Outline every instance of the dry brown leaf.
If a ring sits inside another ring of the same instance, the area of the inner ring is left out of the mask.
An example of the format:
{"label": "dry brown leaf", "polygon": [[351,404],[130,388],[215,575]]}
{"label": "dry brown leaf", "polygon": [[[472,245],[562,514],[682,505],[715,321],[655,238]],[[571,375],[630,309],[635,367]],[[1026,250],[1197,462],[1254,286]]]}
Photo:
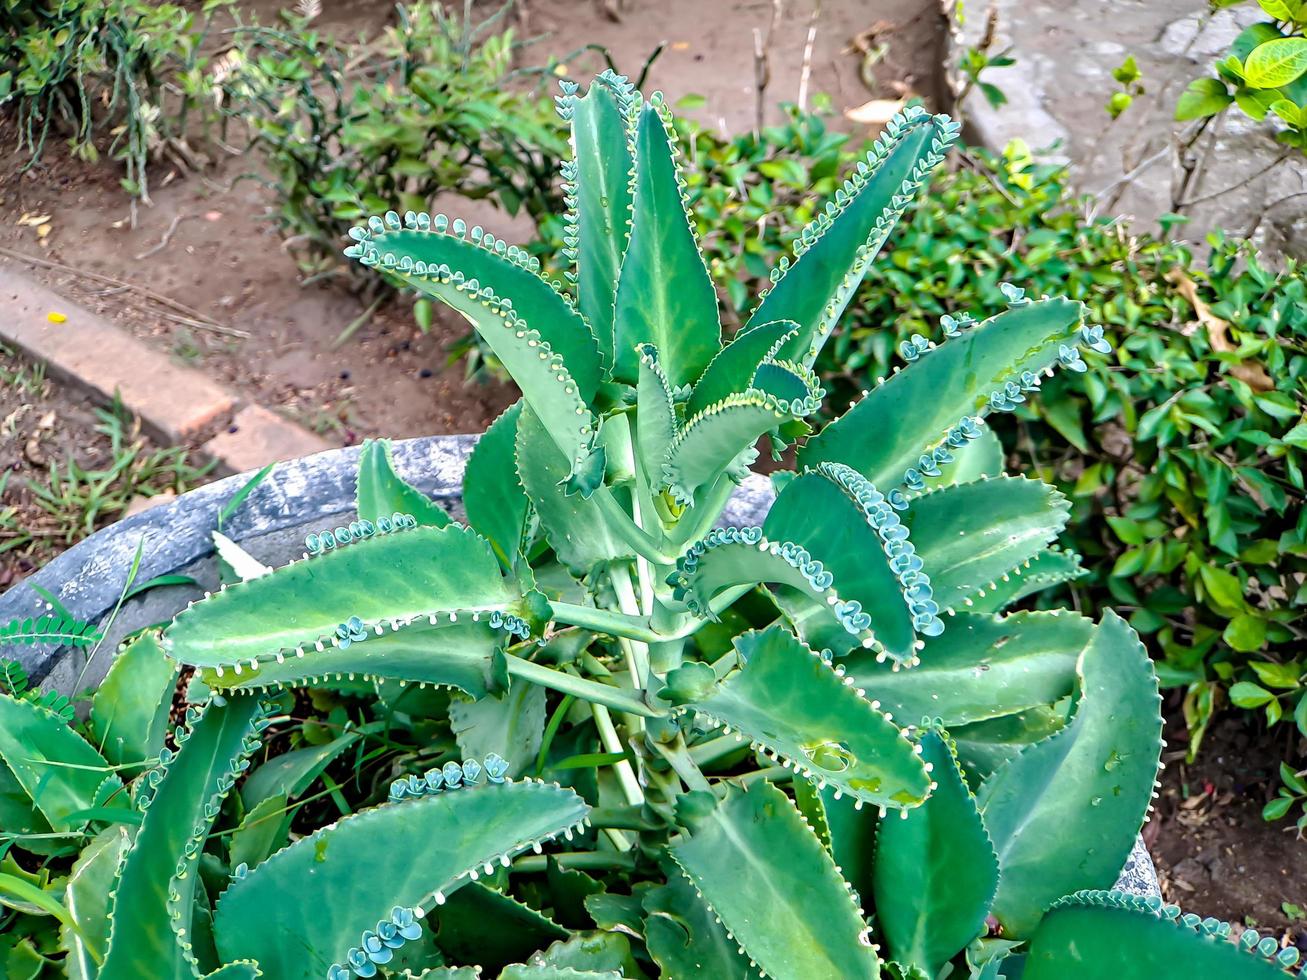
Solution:
{"label": "dry brown leaf", "polygon": [[903,100],[893,99],[872,99],[859,106],[844,111],[845,118],[855,123],[872,127],[882,127],[898,112],[903,108],[904,104]]}
{"label": "dry brown leaf", "polygon": [[[1229,353],[1237,349],[1228,336],[1229,323],[1214,314],[1198,295],[1196,285],[1183,269],[1176,265],[1164,277],[1194,309],[1197,321],[1193,328],[1185,331],[1187,335],[1199,325],[1205,328],[1211,347],[1218,352]],[[1238,362],[1231,364],[1229,374],[1247,384],[1256,391],[1263,392],[1273,390],[1274,382],[1260,365]]]}

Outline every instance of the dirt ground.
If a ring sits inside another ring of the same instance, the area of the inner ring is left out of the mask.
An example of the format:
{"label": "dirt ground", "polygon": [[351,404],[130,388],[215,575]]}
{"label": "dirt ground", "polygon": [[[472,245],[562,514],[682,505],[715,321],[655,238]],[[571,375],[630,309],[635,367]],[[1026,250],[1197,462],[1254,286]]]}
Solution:
{"label": "dirt ground", "polygon": [[1307,954],[1307,920],[1285,905],[1307,910],[1307,842],[1298,838],[1291,819],[1266,824],[1260,810],[1279,788],[1278,760],[1284,756],[1285,725],[1267,735],[1247,723],[1251,714],[1239,710],[1217,720],[1206,736],[1197,762],[1186,766],[1187,733],[1179,713],[1179,697],[1167,697],[1167,749],[1163,757],[1166,764],[1156,814],[1143,833],[1157,866],[1164,896],[1186,910],[1287,937]]}
{"label": "dirt ground", "polygon": [[[0,247],[151,287],[251,336],[238,341],[165,319],[147,303],[65,271],[46,269],[1,256],[18,267],[265,406],[275,408],[342,445],[375,435],[397,437],[479,431],[515,398],[512,390],[496,384],[466,384],[462,364],[449,364],[448,346],[466,334],[466,323],[453,315],[438,315],[430,335],[418,332],[406,307],[383,308],[337,352],[328,345],[362,310],[359,301],[337,285],[301,286],[295,262],[264,215],[271,204],[267,191],[253,180],[231,181],[252,167],[250,158],[228,158],[202,178],[173,179],[166,167],[152,175],[152,207],[140,207],[135,230],[128,225],[128,205],[113,165],[89,166],[54,152],[27,174],[18,174],[25,157],[0,158]],[[539,38],[524,57],[529,61],[567,55],[584,39],[608,46],[617,64],[635,74],[654,47],[667,42],[645,88],[662,87],[673,100],[692,92],[706,97],[699,116],[732,131],[753,125],[753,28],[766,32],[773,8],[770,2],[624,1],[615,22],[592,0],[528,0],[523,35]],[[938,0],[827,0],[822,4],[811,62],[811,90],[831,93],[837,111],[901,91],[931,88],[942,35]],[[786,0],[772,34],[767,104],[796,98],[811,10],[808,0]],[[351,38],[373,35],[394,17],[391,0],[338,0],[325,4],[319,27]],[[512,241],[526,241],[534,234],[529,220],[508,220],[487,204],[439,199],[432,210],[444,206]],[[889,47],[872,72],[873,91],[860,78],[863,58],[852,39],[869,28]],[[568,66],[577,78],[604,65],[591,52]],[[259,0],[239,5],[268,22],[279,5]],[[14,147],[13,133],[0,129],[0,147]],[[168,246],[148,255],[171,230]],[[49,216],[42,227],[24,222]]]}

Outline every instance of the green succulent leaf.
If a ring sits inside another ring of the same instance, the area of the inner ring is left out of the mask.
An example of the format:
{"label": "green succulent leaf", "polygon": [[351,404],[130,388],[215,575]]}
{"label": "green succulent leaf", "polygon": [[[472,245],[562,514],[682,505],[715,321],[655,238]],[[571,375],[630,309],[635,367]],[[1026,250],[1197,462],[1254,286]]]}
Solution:
{"label": "green succulent leaf", "polygon": [[375,522],[380,518],[398,513],[412,515],[419,525],[440,528],[451,523],[448,514],[425,494],[403,480],[395,470],[391,445],[388,440],[366,440],[363,445],[359,459],[356,496],[358,519]]}
{"label": "green succulent leaf", "polygon": [[223,802],[260,743],[259,734],[266,723],[265,707],[256,696],[234,696],[210,704],[198,715],[193,714],[188,734],[175,758],[165,762],[152,796],[148,796],[144,818],[121,868],[113,895],[108,951],[99,973],[100,980],[129,980],[147,976],[167,980],[191,980],[201,975],[191,926],[201,851]]}
{"label": "green succulent leaf", "polygon": [[879,926],[895,959],[920,968],[927,977],[936,977],[947,962],[984,930],[985,921],[999,881],[998,861],[974,800],[946,738],[933,729],[922,733],[923,760],[931,767],[935,783],[929,798],[922,805],[880,822],[875,865],[875,904]]}
{"label": "green succulent leaf", "polygon": [[1189,914],[1182,917],[1177,907],[1119,892],[1081,892],[1059,900],[1044,917],[1032,938],[1022,980],[1060,980],[1072,976],[1095,980],[1153,980],[1158,977],[1220,977],[1235,980],[1282,980],[1292,974],[1299,955],[1293,946],[1281,951],[1273,936],[1263,950],[1256,930],[1246,930],[1237,941],[1230,937],[1230,924]]}
{"label": "green succulent leaf", "polygon": [[896,223],[956,137],[958,125],[944,116],[930,116],[915,106],[893,117],[867,156],[822,213],[801,232],[796,248],[796,262],[791,268],[785,260],[773,274],[774,286],[764,297],[746,325],[749,330],[775,320],[794,320],[801,328],[800,334],[787,342],[782,356],[811,365]]}
{"label": "green succulent leaf", "polygon": [[780,320],[762,324],[739,334],[715,355],[693,388],[685,409],[686,417],[693,417],[726,398],[745,389],[763,363],[775,360],[786,341],[798,335],[799,325],[791,320]]}
{"label": "green succulent leaf", "polygon": [[1063,355],[1070,363],[1077,363],[1083,305],[1064,299],[1048,299],[1019,305],[970,328],[930,350],[879,385],[804,445],[798,454],[798,463],[810,467],[827,460],[844,462],[887,491],[908,480],[909,470],[929,476],[921,457],[928,454],[937,467],[937,449],[950,453],[978,436],[980,421],[1000,404],[1014,404],[1008,397],[1007,384],[1016,385],[1016,396],[1036,387],[1041,373],[1051,370]]}
{"label": "green succulent leaf", "polygon": [[1052,704],[1072,693],[1076,683],[1076,664],[1095,633],[1091,620],[1066,611],[1017,612],[1005,617],[960,613],[951,618],[943,635],[927,640],[918,664],[909,670],[897,670],[858,651],[842,663],[873,701],[899,719],[939,718],[946,727],[966,725]]}
{"label": "green succulent leaf", "polygon": [[246,961],[227,964],[206,975],[202,980],[257,980],[264,975],[256,963]]}
{"label": "green succulent leaf", "polygon": [[787,424],[813,414],[819,407],[823,392],[812,377],[800,377],[784,371],[793,380],[795,397],[786,399],[756,387],[731,395],[687,420],[671,444],[664,469],[664,481],[678,501],[687,505],[693,502],[695,491],[711,484],[725,472],[739,483],[757,456],[755,445],[761,437]]}
{"label": "green succulent leaf", "polygon": [[972,596],[968,611],[975,613],[995,613],[1003,611],[1022,599],[1037,592],[1071,582],[1088,574],[1078,554],[1053,548],[1040,551],[1026,563],[1009,573],[1006,580],[999,579],[994,589],[986,589],[984,596]]}
{"label": "green succulent leaf", "polygon": [[526,611],[518,587],[501,575],[499,563],[486,541],[469,528],[453,525],[439,529],[422,527],[372,536],[310,559],[289,564],[270,575],[232,586],[181,612],[164,633],[164,650],[176,660],[199,667],[231,667],[263,661],[321,643],[345,650],[368,646],[357,629],[342,637],[337,629],[356,617],[365,632],[453,611],[517,615]]}
{"label": "green succulent leaf", "polygon": [[[567,479],[567,463],[548,441],[544,423],[527,406],[519,418],[516,445],[519,478],[535,509],[542,532],[561,563],[579,576],[583,576],[596,566],[609,562],[634,557],[632,550],[620,539],[600,513],[596,499],[566,494],[559,484]],[[606,488],[598,490],[600,494],[608,492]]]}
{"label": "green succulent leaf", "polygon": [[466,758],[479,758],[496,752],[508,762],[507,776],[517,777],[533,770],[543,738],[546,716],[545,688],[533,684],[517,683],[498,695],[473,701],[453,700],[449,710],[450,724],[461,754]]}
{"label": "green succulent leaf", "polygon": [[673,387],[694,383],[720,348],[720,322],[716,292],[696,242],[671,139],[660,94],[655,94],[636,117],[635,166],[631,184],[633,201],[631,231],[616,292],[615,323],[616,379],[636,385],[639,373],[638,344],[653,343],[658,349],[664,370]]}
{"label": "green succulent leaf", "polygon": [[898,808],[918,806],[928,795],[931,781],[915,746],[883,715],[846,683],[842,669],[837,669],[781,626],[743,634],[733,641],[743,665],[714,687],[710,694],[693,702],[693,709],[726,726],[820,785],[829,784],[862,803]]}
{"label": "green succulent leaf", "polygon": [[[475,226],[469,230],[461,219],[450,221],[443,216],[408,213],[403,222],[393,212],[384,219],[371,219],[367,228],[355,228],[356,243],[345,254],[385,269],[406,283],[467,315],[469,306],[463,298],[484,289],[511,306],[527,331],[531,332],[565,363],[582,401],[591,401],[603,376],[602,359],[594,332],[558,286],[539,275],[539,262],[522,249],[507,244]],[[470,317],[485,341],[511,371],[514,357],[501,355],[499,350],[517,347],[504,341],[502,325],[483,331],[481,322]]]}
{"label": "green succulent leaf", "polygon": [[292,844],[230,886],[219,901],[214,919],[218,950],[225,959],[250,958],[279,980],[319,980],[332,964],[344,961],[349,947],[395,907],[430,909],[488,865],[568,831],[586,818],[589,808],[575,793],[555,786],[527,781],[488,783],[386,805],[349,816]]}
{"label": "green succulent leaf", "polygon": [[121,781],[104,758],[56,713],[31,701],[0,695],[0,759],[54,831],[79,831],[87,825],[87,817],[79,815],[97,809],[123,787]]}
{"label": "green succulent leaf", "polygon": [[693,980],[761,980],[761,975],[740,950],[725,928],[683,874],[671,873],[666,884],[646,891],[642,900],[647,916],[644,923],[644,932],[649,953],[665,976]]}
{"label": "green succulent leaf", "polygon": [[1067,698],[1057,704],[1032,708],[1024,711],[954,728],[950,731],[956,751],[973,789],[1028,748],[1064,729],[1069,713],[1071,699]]}
{"label": "green succulent leaf", "polygon": [[515,569],[525,542],[531,504],[518,478],[516,455],[516,441],[522,402],[518,401],[499,416],[479,439],[468,460],[464,474],[463,498],[468,524],[485,537],[506,569]]}
{"label": "green succulent leaf", "polygon": [[138,764],[156,758],[164,743],[178,675],[178,666],[164,655],[157,633],[147,632],[128,643],[119,651],[92,699],[91,721],[97,743],[106,760],[114,764]]}
{"label": "green succulent leaf", "polygon": [[940,476],[924,478],[927,489],[934,489],[1002,476],[1004,467],[1004,453],[1001,441],[990,427],[981,428],[978,438],[953,451],[954,461],[943,468]]}
{"label": "green succulent leaf", "polygon": [[1011,937],[1031,936],[1043,910],[1059,897],[1079,889],[1109,886],[1115,881],[1141,827],[1149,807],[1161,749],[1160,699],[1150,659],[1134,632],[1123,620],[1108,610],[1082,654],[1078,665],[1079,693],[1073,716],[1062,730],[1025,750],[984,781],[978,792],[982,815],[999,857],[1002,877],[992,911]]}
{"label": "green succulent leaf", "polygon": [[901,662],[914,658],[918,631],[929,635],[942,629],[933,599],[931,580],[920,572],[921,562],[914,559],[915,538],[875,486],[846,465],[825,463],[796,477],[782,489],[763,523],[763,533],[769,540],[792,541],[806,549],[832,578],[841,598],[860,607],[854,616],[864,618],[875,639],[871,648]]}
{"label": "green succulent leaf", "polygon": [[610,366],[614,363],[614,318],[619,272],[629,239],[632,207],[631,176],[634,164],[626,114],[632,95],[628,83],[611,73],[604,73],[594,80],[583,97],[563,97],[571,123],[573,164],[564,166],[564,178],[570,182],[565,189],[574,200],[568,232],[575,242],[564,241],[575,262],[580,310],[595,331],[602,355]]}
{"label": "green succulent leaf", "polygon": [[914,498],[903,519],[930,580],[934,600],[945,612],[969,605],[968,600],[998,586],[998,582],[1042,552],[1065,527],[1071,504],[1055,487],[1023,477],[1001,477],[941,488]]}
{"label": "green succulent leaf", "polygon": [[[265,800],[274,797],[283,797],[292,800],[303,794],[331,762],[356,743],[363,733],[359,730],[351,730],[326,743],[288,751],[261,762],[245,779],[240,790],[242,801],[247,809],[252,809]],[[380,723],[374,723],[374,727],[381,727]]]}
{"label": "green succulent leaf", "polygon": [[[602,482],[604,467],[603,451],[595,445],[598,424],[589,406],[602,372],[597,346],[588,327],[560,296],[555,296],[564,309],[536,313],[535,322],[518,309],[514,300],[495,291],[495,287],[461,271],[451,272],[449,266],[420,266],[400,278],[463,314],[521,388],[525,402],[544,422],[547,437],[568,460],[567,492],[588,496]],[[569,338],[581,335],[580,347],[592,357],[569,349]]]}
{"label": "green succulent leaf", "polygon": [[699,823],[691,837],[671,846],[668,851],[738,945],[763,974],[778,977],[808,977],[877,978],[879,965],[863,917],[828,853],[822,847],[788,797],[765,780],[757,780],[743,790],[729,788],[725,799]]}
{"label": "green succulent leaf", "polygon": [[302,656],[284,656],[281,661],[260,661],[256,667],[245,666],[240,673],[207,668],[201,674],[212,689],[235,692],[273,690],[290,687],[322,685],[328,681],[355,678],[370,681],[391,680],[406,683],[457,688],[476,698],[502,690],[507,681],[501,654],[514,635],[502,626],[495,627],[485,616],[467,611],[440,616],[435,624],[425,619],[351,644],[346,650],[326,646],[322,652],[308,647]]}
{"label": "green succulent leaf", "polygon": [[123,826],[114,826],[105,830],[85,847],[71,869],[64,890],[64,902],[71,921],[79,924],[79,930],[74,930],[61,923],[60,944],[67,954],[64,964],[69,980],[95,980],[108,945],[111,896],[121,862],[131,842],[128,832]]}
{"label": "green succulent leaf", "polygon": [[670,383],[659,362],[657,347],[651,344],[641,346],[639,377],[637,388],[637,442],[641,466],[650,485],[661,486],[668,454],[680,428]]}
{"label": "green succulent leaf", "polygon": [[493,971],[523,960],[555,941],[566,938],[569,933],[546,916],[500,891],[477,882],[469,882],[451,894],[439,913],[437,943],[442,952],[458,961],[475,962],[486,971]]}
{"label": "green succulent leaf", "polygon": [[514,964],[507,967],[500,973],[499,980],[622,980],[621,974],[615,971],[607,971],[599,972],[587,970],[579,970],[563,966],[556,966],[545,963],[533,963],[531,964]]}
{"label": "green succulent leaf", "polygon": [[[699,615],[716,619],[713,600],[729,590],[761,584],[787,589],[809,601],[805,609],[805,627],[823,636],[837,634],[855,645],[876,646],[869,618],[855,601],[844,598],[839,585],[814,556],[797,543],[769,541],[757,527],[716,529],[691,546],[668,577],[675,598]],[[814,646],[831,646],[831,643],[809,643]],[[791,598],[786,604],[796,605]]]}

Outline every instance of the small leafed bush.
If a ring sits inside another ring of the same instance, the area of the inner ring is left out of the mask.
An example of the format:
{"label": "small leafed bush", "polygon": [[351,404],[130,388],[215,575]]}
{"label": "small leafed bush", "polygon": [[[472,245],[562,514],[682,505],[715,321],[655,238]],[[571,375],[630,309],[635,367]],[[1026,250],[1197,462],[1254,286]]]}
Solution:
{"label": "small leafed bush", "polygon": [[[92,700],[89,729],[25,695],[0,696],[6,838],[23,858],[0,868],[0,894],[18,914],[6,940],[26,963],[60,960],[70,976],[319,979],[386,976],[538,978],[706,977],[847,978],[1194,976],[1268,979],[1297,974],[1298,951],[1113,888],[1149,810],[1161,749],[1160,699],[1151,662],[1130,625],[1109,609],[1012,611],[1013,603],[1077,575],[1076,561],[1056,544],[1072,513],[1066,497],[1031,474],[1008,475],[991,424],[1041,396],[1047,380],[1112,351],[1081,303],[1003,285],[1003,304],[985,319],[951,315],[901,349],[896,370],[828,424],[818,417],[825,391],[812,366],[897,222],[956,139],[957,124],[914,107],[897,117],[769,272],[770,287],[734,338],[725,338],[709,266],[697,244],[666,105],[607,72],[584,91],[568,82],[558,103],[576,151],[563,165],[565,269],[554,281],[526,251],[444,214],[388,211],[353,229],[346,255],[465,315],[523,393],[486,432],[467,461],[464,526],[397,474],[387,443],[369,442],[359,460],[356,521],[308,534],[303,558],[272,570],[218,537],[225,586],[124,647]],[[749,473],[762,448],[797,464],[773,475],[770,501]],[[726,515],[738,483],[763,500],[743,523]],[[181,667],[191,668],[183,726],[170,712]]]}
{"label": "small leafed bush", "polygon": [[131,194],[148,199],[147,164],[165,154],[186,167],[196,163],[186,143],[187,126],[207,90],[207,56],[202,53],[212,11],[224,5],[222,0],[208,0],[198,12],[179,4],[124,0],[0,0],[0,104],[15,108],[20,145],[34,163],[41,159],[52,138],[65,141],[75,155],[86,160],[98,159],[102,147],[125,167],[123,186]]}
{"label": "small leafed bush", "polygon": [[556,183],[557,164],[565,149],[565,136],[547,101],[515,74],[512,62],[517,43],[511,30],[496,31],[501,15],[472,24],[445,12],[438,3],[396,7],[397,22],[375,40],[359,47],[317,31],[311,16],[287,14],[283,25],[246,25],[235,32],[240,41],[217,75],[228,117],[247,129],[253,150],[268,168],[281,233],[294,244],[309,272],[337,266],[339,240],[356,220],[391,205],[427,210],[441,191],[492,200],[511,215],[523,210],[538,219],[562,206]]}

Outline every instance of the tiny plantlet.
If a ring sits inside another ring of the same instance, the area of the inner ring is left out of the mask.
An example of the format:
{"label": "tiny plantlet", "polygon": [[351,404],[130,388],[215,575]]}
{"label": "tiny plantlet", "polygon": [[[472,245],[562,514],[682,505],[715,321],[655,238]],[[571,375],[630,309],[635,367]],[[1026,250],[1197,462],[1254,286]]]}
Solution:
{"label": "tiny plantlet", "polygon": [[[722,978],[1274,977],[1296,972],[1297,950],[1112,888],[1150,810],[1162,743],[1157,679],[1135,632],[1112,611],[1012,610],[1021,599],[1080,575],[1079,558],[1056,547],[1071,508],[1052,486],[1003,471],[1003,452],[987,421],[1038,396],[1045,378],[1111,352],[1078,303],[1005,286],[1006,309],[942,319],[936,335],[909,337],[894,370],[825,427],[814,428],[824,393],[812,366],[896,222],[956,139],[956,124],[915,107],[898,116],[772,272],[771,285],[739,333],[724,338],[716,293],[694,236],[664,102],[609,72],[558,97],[574,154],[565,166],[567,273],[547,280],[527,252],[455,217],[390,211],[353,230],[347,255],[462,313],[517,382],[523,397],[488,429],[467,462],[462,523],[399,477],[387,443],[366,444],[359,463],[357,520],[308,534],[302,558],[270,572],[258,567],[123,648],[105,688],[156,670],[166,691],[184,664],[198,705],[176,731],[152,709],[128,730],[97,693],[96,746],[30,699],[0,698],[0,750],[29,823],[81,848],[62,889],[60,944],[69,976],[348,980],[353,977]],[[281,842],[256,846],[254,830],[322,771],[281,762],[266,731],[309,702],[376,704],[387,747],[398,730],[419,733],[415,750],[394,755],[388,779],[327,793],[350,805]],[[743,525],[723,516],[762,451],[796,463],[773,474],[774,499]]]}

